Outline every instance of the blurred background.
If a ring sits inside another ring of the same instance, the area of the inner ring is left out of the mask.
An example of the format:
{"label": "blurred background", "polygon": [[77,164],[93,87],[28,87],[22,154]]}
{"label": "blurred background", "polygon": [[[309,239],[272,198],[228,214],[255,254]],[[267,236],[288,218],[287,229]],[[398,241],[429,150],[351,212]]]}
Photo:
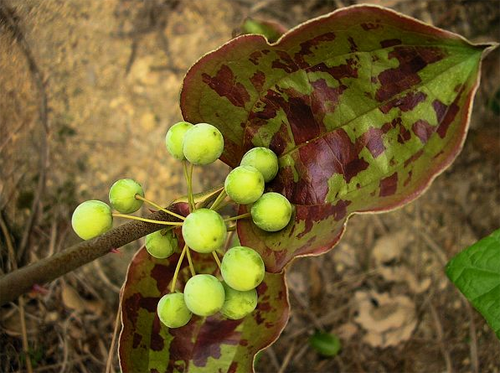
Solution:
{"label": "blurred background", "polygon": [[[169,126],[181,119],[178,100],[184,73],[199,57],[237,35],[244,20],[249,17],[278,22],[289,28],[309,19],[358,2],[354,0],[105,0],[70,1],[0,0],[0,260],[0,275],[57,252],[79,241],[70,226],[71,212],[86,198],[106,200],[109,187],[118,178],[131,177],[142,183],[149,198],[165,205],[186,191],[180,164],[166,153],[163,138]],[[275,344],[258,355],[257,372],[500,372],[500,343],[478,313],[464,300],[442,272],[445,262],[457,252],[500,227],[500,54],[498,48],[485,60],[466,145],[454,164],[442,174],[419,200],[397,211],[380,215],[354,215],[340,244],[327,255],[295,261],[288,273],[292,311],[288,326]],[[115,351],[111,347],[120,290],[130,258],[143,243],[139,241],[83,267],[23,297],[24,302],[8,304],[0,309],[0,372],[25,372],[27,349],[34,372],[104,372],[109,357],[114,371],[119,371]],[[442,28],[462,34],[474,42],[500,41],[500,1],[433,1],[381,0],[365,2],[386,6]],[[337,335],[343,348],[335,358],[322,357],[310,346],[309,338],[317,329]],[[195,192],[222,182],[229,169],[220,162],[195,173]],[[15,255],[8,255],[7,241],[14,243]],[[29,348],[23,348],[23,334]]]}

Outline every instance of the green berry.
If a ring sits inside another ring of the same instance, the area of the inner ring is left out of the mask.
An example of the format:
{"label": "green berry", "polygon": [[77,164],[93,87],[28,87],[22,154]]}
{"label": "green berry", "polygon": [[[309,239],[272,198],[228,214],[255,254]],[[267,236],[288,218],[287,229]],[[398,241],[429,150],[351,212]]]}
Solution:
{"label": "green berry", "polygon": [[257,297],[257,292],[254,288],[248,291],[238,291],[233,289],[224,282],[223,285],[225,292],[225,301],[223,306],[221,312],[224,316],[230,319],[235,320],[241,319],[248,315],[256,308],[258,296]]}
{"label": "green berry", "polygon": [[189,279],[184,288],[185,300],[187,306],[191,312],[199,316],[209,316],[218,312],[223,306],[225,298],[225,294],[224,289],[220,281],[214,276],[206,274],[198,274]]}
{"label": "green berry", "polygon": [[183,121],[175,124],[168,130],[165,139],[166,146],[169,153],[176,159],[181,161],[185,159],[183,151],[183,144],[185,133],[194,126],[190,123]]}
{"label": "green berry", "polygon": [[247,291],[255,288],[263,281],[265,273],[265,265],[260,255],[253,249],[243,246],[236,246],[227,251],[224,256],[221,265],[221,273],[224,280],[231,288],[240,291]]}
{"label": "green berry", "polygon": [[171,293],[163,296],[158,303],[157,308],[157,313],[160,320],[165,325],[170,328],[176,328],[181,327],[185,325],[190,321],[192,314],[190,310],[186,306],[184,294],[180,293]]}
{"label": "green berry", "polygon": [[177,239],[171,230],[163,234],[161,230],[147,235],[145,241],[145,245],[147,250],[150,255],[156,258],[163,259],[167,258],[173,254],[178,246],[178,241]]}
{"label": "green berry", "polygon": [[227,234],[227,229],[223,218],[216,212],[209,209],[203,208],[194,211],[187,216],[182,226],[182,232],[185,242],[188,246],[190,248],[199,253],[209,253],[222,247],[225,242]]}
{"label": "green berry", "polygon": [[89,200],[80,204],[75,210],[72,216],[72,226],[76,234],[82,239],[87,240],[99,236],[112,228],[113,219],[111,209],[106,203],[98,200]]}
{"label": "green berry", "polygon": [[239,166],[232,170],[225,179],[225,190],[229,197],[235,202],[239,204],[249,204],[254,202],[260,198],[264,190],[264,178],[260,172],[255,168],[251,166]]}
{"label": "green berry", "polygon": [[287,226],[291,218],[292,210],[292,206],[286,197],[278,193],[270,192],[262,195],[262,197],[251,207],[251,214],[253,222],[260,228],[269,232],[275,232],[280,230]]}
{"label": "green berry", "polygon": [[120,212],[125,214],[132,213],[138,210],[142,205],[143,201],[136,199],[135,196],[137,194],[144,198],[144,192],[142,186],[133,179],[120,179],[113,184],[110,189],[109,194],[109,199],[112,207],[116,210]]}
{"label": "green berry", "polygon": [[206,165],[212,163],[218,159],[222,153],[224,148],[224,140],[220,131],[215,127],[206,123],[200,123],[189,129],[185,134],[183,145],[183,153],[187,160],[193,164],[198,165]]}
{"label": "green berry", "polygon": [[275,153],[271,150],[267,148],[263,147],[257,147],[249,150],[243,157],[240,164],[241,165],[251,166],[256,168],[263,176],[266,183],[274,179],[278,171],[278,159]]}

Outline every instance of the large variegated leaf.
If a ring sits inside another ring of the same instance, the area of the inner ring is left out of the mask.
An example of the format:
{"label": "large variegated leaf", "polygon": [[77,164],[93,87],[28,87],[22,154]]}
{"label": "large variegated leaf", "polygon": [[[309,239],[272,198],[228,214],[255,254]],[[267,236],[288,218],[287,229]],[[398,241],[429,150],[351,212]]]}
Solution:
{"label": "large variegated leaf", "polygon": [[[156,314],[157,304],[161,296],[167,293],[179,257],[176,253],[170,259],[161,260],[152,258],[145,249],[141,249],[134,258],[130,266],[121,296],[122,314],[122,331],[120,337],[119,355],[122,371],[132,373],[141,372],[248,372],[253,370],[253,360],[256,353],[273,342],[278,336],[288,320],[289,305],[283,274],[266,274],[265,281],[257,288],[259,296],[257,309],[244,319],[235,321],[226,319],[219,315],[206,318],[194,316],[186,326],[176,329],[170,329],[161,324]],[[194,260],[197,273],[215,273],[216,266],[211,255],[194,255]],[[182,289],[189,275],[185,259],[179,280]]]}
{"label": "large variegated leaf", "polygon": [[237,38],[199,60],[187,74],[181,95],[181,108],[186,121],[212,123],[222,131],[226,142],[222,159],[231,166],[237,166],[243,154],[253,146],[267,146],[279,155],[280,173],[267,189],[282,193],[296,206],[293,220],[285,230],[277,233],[265,233],[246,220],[238,224],[238,232],[242,243],[259,250],[265,259],[268,270],[278,272],[295,256],[321,253],[330,249],[340,238],[349,215],[356,212],[383,211],[398,207],[416,198],[453,160],[461,149],[467,131],[473,98],[477,87],[481,58],[490,45],[473,45],[458,35],[435,28],[387,9],[371,6],[356,6],[340,10],[301,25],[286,34],[275,44],[270,45],[262,36],[248,35]]}

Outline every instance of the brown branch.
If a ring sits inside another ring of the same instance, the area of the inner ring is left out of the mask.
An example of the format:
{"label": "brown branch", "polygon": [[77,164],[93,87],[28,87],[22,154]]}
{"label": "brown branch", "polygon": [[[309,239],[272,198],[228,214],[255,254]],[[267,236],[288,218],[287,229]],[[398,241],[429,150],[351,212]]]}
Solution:
{"label": "brown branch", "polygon": [[[137,221],[133,221],[128,223],[121,225],[98,237],[72,246],[67,249],[27,266],[12,272],[0,278],[0,306],[14,300],[24,293],[31,291],[34,285],[41,285],[50,282],[59,277],[79,267],[107,254],[113,249],[118,248],[126,244],[136,240],[150,233],[164,228],[164,225],[154,224]],[[171,216],[161,211],[146,216],[150,219],[168,221],[174,221]]]}

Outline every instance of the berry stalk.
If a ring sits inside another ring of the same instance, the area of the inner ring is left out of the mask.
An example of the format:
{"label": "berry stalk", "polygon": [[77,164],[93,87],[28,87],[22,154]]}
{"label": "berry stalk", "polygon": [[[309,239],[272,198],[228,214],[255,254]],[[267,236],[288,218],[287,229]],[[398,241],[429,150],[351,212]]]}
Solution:
{"label": "berry stalk", "polygon": [[150,200],[149,200],[142,196],[138,194],[136,194],[135,197],[136,199],[144,202],[158,209],[179,219],[184,220],[185,220],[185,217],[174,212],[166,209],[157,204]]}

